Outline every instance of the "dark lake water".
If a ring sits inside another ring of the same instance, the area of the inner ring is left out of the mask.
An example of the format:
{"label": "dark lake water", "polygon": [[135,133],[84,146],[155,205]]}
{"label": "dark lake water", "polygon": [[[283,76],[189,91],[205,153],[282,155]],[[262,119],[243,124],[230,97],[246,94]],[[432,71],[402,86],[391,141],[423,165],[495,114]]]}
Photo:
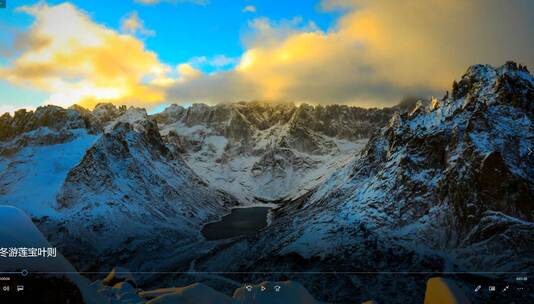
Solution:
{"label": "dark lake water", "polygon": [[202,233],[207,240],[219,240],[254,233],[267,226],[267,217],[268,211],[272,208],[268,207],[251,207],[249,208],[238,208],[232,209],[231,213],[225,216],[219,221],[207,224],[202,228]]}

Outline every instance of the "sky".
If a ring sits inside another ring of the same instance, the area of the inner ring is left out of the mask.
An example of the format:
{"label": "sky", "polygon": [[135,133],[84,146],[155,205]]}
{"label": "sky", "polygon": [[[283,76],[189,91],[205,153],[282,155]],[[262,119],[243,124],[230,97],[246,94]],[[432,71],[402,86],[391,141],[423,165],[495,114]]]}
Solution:
{"label": "sky", "polygon": [[172,103],[189,104],[196,102],[214,103],[247,100],[306,102],[312,104],[347,104],[365,107],[391,106],[407,96],[442,96],[452,83],[472,64],[500,65],[509,59],[533,67],[534,61],[534,1],[526,0],[447,0],[410,0],[400,1],[378,0],[310,0],[288,1],[258,0],[125,0],[104,2],[87,0],[59,1],[41,1],[7,0],[7,8],[0,10],[0,113],[49,104],[64,106],[78,104],[90,108],[100,102],[107,102],[144,107],[153,111]]}

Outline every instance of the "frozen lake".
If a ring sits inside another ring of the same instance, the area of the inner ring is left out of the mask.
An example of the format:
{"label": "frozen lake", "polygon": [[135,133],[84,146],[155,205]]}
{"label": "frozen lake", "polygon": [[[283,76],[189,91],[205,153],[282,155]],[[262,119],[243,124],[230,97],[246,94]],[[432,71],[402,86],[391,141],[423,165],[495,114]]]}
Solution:
{"label": "frozen lake", "polygon": [[220,240],[254,233],[267,226],[267,217],[268,211],[272,208],[268,207],[250,207],[248,208],[238,208],[232,209],[231,213],[225,216],[219,221],[206,224],[202,229],[202,233],[207,240]]}

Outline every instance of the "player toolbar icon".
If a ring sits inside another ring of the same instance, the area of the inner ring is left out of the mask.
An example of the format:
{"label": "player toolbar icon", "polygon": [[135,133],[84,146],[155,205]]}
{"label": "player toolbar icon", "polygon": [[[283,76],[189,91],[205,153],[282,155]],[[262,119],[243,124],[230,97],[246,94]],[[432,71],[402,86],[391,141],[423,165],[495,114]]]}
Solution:
{"label": "player toolbar icon", "polygon": [[252,290],[252,285],[246,285],[245,288],[248,292],[251,292]]}
{"label": "player toolbar icon", "polygon": [[280,292],[281,288],[281,286],[279,285],[275,285],[274,288],[275,292]]}
{"label": "player toolbar icon", "polygon": [[17,288],[17,292],[25,291],[24,290],[24,286],[22,285],[18,285]]}
{"label": "player toolbar icon", "polygon": [[477,293],[480,291],[481,287],[481,285],[479,285],[475,288],[474,292]]}

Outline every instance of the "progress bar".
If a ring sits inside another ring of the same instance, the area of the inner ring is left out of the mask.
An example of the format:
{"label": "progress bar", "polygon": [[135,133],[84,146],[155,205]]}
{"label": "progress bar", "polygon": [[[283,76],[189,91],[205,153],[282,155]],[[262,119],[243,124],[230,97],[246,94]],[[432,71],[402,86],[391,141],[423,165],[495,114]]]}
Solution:
{"label": "progress bar", "polygon": [[29,271],[25,269],[20,270],[22,271],[12,271],[10,272],[0,271],[0,275],[5,274],[18,274],[23,276],[27,276],[29,273]]}
{"label": "progress bar", "polygon": [[[401,271],[362,272],[344,271],[329,271],[325,272],[315,271],[300,272],[292,271],[254,271],[250,272],[230,271],[155,271],[132,271],[124,272],[116,271],[115,274],[193,274],[191,275],[198,274],[306,274],[310,275],[323,274],[351,274],[355,275],[360,274],[518,274],[525,275],[529,272],[499,272],[489,271],[467,272],[441,272]],[[82,271],[78,272],[74,271],[68,272],[48,272],[36,271],[31,274],[108,274],[112,271]],[[30,273],[24,270],[19,272],[0,272],[0,274],[20,274],[24,276]]]}

